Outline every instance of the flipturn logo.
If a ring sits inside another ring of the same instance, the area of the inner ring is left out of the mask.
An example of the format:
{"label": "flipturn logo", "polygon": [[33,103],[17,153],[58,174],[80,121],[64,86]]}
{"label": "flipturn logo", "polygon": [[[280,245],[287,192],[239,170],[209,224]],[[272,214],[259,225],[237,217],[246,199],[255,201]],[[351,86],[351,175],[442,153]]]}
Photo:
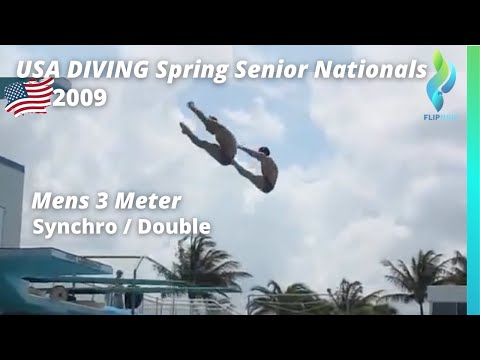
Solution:
{"label": "flipturn logo", "polygon": [[437,112],[436,114],[424,114],[424,120],[454,120],[458,119],[458,114],[439,114],[444,105],[445,100],[444,95],[450,92],[454,86],[456,81],[456,69],[454,65],[446,61],[438,49],[433,53],[433,62],[436,72],[428,82],[426,88],[427,95]]}

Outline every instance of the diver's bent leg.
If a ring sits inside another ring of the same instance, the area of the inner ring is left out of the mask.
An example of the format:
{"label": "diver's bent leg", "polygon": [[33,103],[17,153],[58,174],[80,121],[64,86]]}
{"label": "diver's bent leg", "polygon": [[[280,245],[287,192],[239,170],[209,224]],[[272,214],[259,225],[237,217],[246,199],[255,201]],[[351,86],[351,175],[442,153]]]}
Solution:
{"label": "diver's bent leg", "polygon": [[190,139],[192,143],[198,147],[203,148],[203,149],[209,144],[207,141],[199,139],[197,136],[192,133],[186,133],[185,135]]}
{"label": "diver's bent leg", "polygon": [[265,186],[265,182],[264,177],[260,175],[256,175],[249,171],[244,168],[235,161],[232,162],[232,163],[239,173],[241,175],[249,180],[254,185],[260,190],[263,191],[263,190]]}
{"label": "diver's bent leg", "polygon": [[204,148],[208,142],[199,139],[192,131],[189,127],[182,122],[180,122],[180,126],[182,130],[182,133],[186,135],[191,141],[192,143],[201,148]]}
{"label": "diver's bent leg", "polygon": [[202,148],[220,164],[224,166],[228,166],[232,163],[232,159],[229,158],[223,151],[221,147],[217,144],[211,143],[204,141],[203,140],[203,144]]}
{"label": "diver's bent leg", "polygon": [[224,153],[219,145],[207,142],[207,141],[199,139],[185,124],[181,123],[180,125],[182,128],[182,132],[190,139],[192,143],[198,147],[203,149],[218,162],[222,165],[230,165],[231,161]]}
{"label": "diver's bent leg", "polygon": [[200,119],[205,126],[207,125],[208,119],[202,111],[197,108],[193,105],[189,105],[189,109]]}
{"label": "diver's bent leg", "polygon": [[222,165],[228,165],[230,164],[226,162],[224,154],[219,145],[207,142],[208,141],[200,140],[199,138],[192,134],[189,138],[195,145],[204,150],[218,162]]}
{"label": "diver's bent leg", "polygon": [[239,173],[241,175],[249,180],[255,177],[255,175],[241,166],[237,161],[233,161],[232,164],[235,167]]}

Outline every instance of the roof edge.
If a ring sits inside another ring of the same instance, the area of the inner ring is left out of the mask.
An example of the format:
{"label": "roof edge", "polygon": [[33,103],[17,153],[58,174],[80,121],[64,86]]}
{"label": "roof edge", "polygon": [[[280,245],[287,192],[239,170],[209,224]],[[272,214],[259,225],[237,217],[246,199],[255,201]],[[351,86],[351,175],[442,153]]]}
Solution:
{"label": "roof edge", "polygon": [[15,170],[25,173],[25,167],[22,165],[12,160],[6,158],[0,155],[0,164],[2,164]]}

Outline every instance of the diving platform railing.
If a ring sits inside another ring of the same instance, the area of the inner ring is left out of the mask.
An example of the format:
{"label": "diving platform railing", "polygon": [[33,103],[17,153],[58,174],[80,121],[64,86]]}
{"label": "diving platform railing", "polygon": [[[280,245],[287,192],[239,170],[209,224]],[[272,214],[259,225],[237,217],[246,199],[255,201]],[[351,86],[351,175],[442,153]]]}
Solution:
{"label": "diving platform railing", "polygon": [[126,255],[125,256],[119,255],[86,255],[81,257],[94,260],[116,259],[131,260],[138,260],[133,270],[133,278],[136,279],[138,270],[143,261],[146,260],[150,262],[155,266],[164,270],[169,271],[169,270],[155,260],[148,256],[144,256]]}
{"label": "diving platform railing", "polygon": [[146,296],[139,309],[138,313],[145,315],[239,315],[234,310],[220,303],[214,299],[189,299],[173,296],[169,298],[165,298],[150,296]]}
{"label": "diving platform railing", "polygon": [[[175,292],[171,292],[169,296],[153,295],[145,294],[142,303],[135,313],[147,315],[239,315],[239,313],[229,306],[221,303],[214,299],[190,299],[183,296],[178,296]],[[83,258],[91,260],[136,260],[133,270],[133,278],[131,284],[141,285],[144,281],[138,278],[138,271],[141,265],[148,262],[154,265],[154,267],[170,271],[160,263],[148,256],[126,255],[82,255]],[[93,283],[86,283],[82,284],[76,284],[77,288],[85,286],[97,288],[102,288],[106,287]]]}
{"label": "diving platform railing", "polygon": [[[240,288],[236,286],[224,287],[199,286],[183,281],[171,279],[175,276],[168,276],[168,269],[148,256],[86,256],[76,255],[54,248],[0,248],[0,312],[5,313],[55,314],[76,315],[94,314],[107,315],[149,314],[153,315],[236,314],[229,303],[213,299],[204,299],[206,294],[221,293],[240,293]],[[138,273],[139,267],[147,261],[154,265],[140,277]],[[132,266],[123,260],[135,260],[132,278],[130,271]],[[166,279],[159,278],[158,273],[166,273]],[[101,262],[92,259],[111,259],[111,261]],[[115,259],[120,259],[116,265],[112,267]],[[114,268],[118,269],[115,277]]]}

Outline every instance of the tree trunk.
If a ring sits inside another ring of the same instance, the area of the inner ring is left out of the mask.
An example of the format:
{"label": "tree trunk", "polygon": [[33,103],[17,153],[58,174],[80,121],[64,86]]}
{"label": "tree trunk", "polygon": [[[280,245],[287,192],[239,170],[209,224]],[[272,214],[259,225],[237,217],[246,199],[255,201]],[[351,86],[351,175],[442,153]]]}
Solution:
{"label": "tree trunk", "polygon": [[420,309],[420,315],[424,315],[424,312],[423,303],[419,303]]}

